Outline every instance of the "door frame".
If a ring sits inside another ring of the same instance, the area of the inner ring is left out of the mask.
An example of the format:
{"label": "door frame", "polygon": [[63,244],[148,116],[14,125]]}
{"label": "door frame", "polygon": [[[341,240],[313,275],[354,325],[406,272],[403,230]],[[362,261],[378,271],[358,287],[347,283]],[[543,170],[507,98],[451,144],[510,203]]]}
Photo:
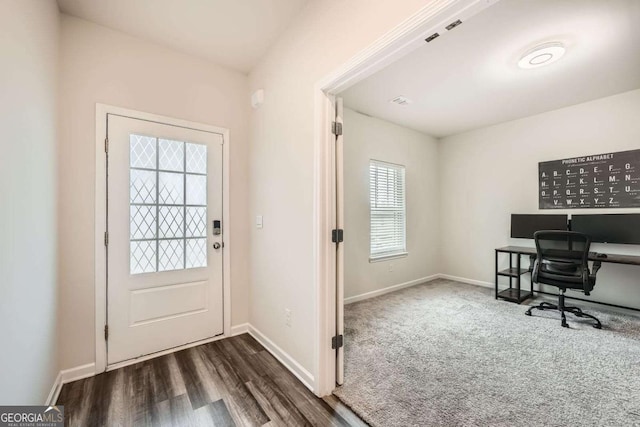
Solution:
{"label": "door frame", "polygon": [[[316,83],[314,90],[314,232],[316,307],[317,313],[315,351],[315,364],[314,393],[319,396],[330,395],[336,386],[336,350],[331,348],[331,338],[335,335],[337,327],[336,316],[340,314],[336,306],[344,302],[338,300],[337,274],[341,274],[344,284],[344,271],[336,272],[336,246],[331,240],[331,230],[336,228],[337,214],[344,214],[342,205],[336,206],[337,194],[343,191],[343,182],[336,182],[336,167],[334,153],[335,137],[331,131],[331,124],[335,116],[335,101],[336,95],[399,59],[408,53],[424,45],[425,38],[437,32],[442,35],[447,33],[446,26],[458,19],[464,22],[481,11],[499,2],[501,0],[434,0],[424,7]],[[345,241],[349,241],[349,230],[345,230]]]}
{"label": "door frame", "polygon": [[[231,277],[230,270],[231,236],[230,229],[231,221],[229,199],[230,145],[229,130],[225,128],[109,105],[96,102],[95,178],[95,277],[95,370],[96,374],[180,350],[231,336]],[[105,145],[107,130],[107,114],[117,115],[164,124],[218,134],[223,136],[222,193],[224,238],[223,257],[223,334],[213,337],[107,366],[107,348],[104,332],[107,316],[107,252],[104,242],[107,220],[107,171]]]}

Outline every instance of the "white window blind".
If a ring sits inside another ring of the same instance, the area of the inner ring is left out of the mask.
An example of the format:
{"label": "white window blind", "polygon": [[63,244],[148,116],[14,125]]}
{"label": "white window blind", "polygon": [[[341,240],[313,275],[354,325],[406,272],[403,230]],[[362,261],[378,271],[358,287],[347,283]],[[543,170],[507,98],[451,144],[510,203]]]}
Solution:
{"label": "white window blind", "polygon": [[405,166],[370,160],[370,167],[370,255],[371,259],[388,257],[406,253],[406,217],[405,194]]}

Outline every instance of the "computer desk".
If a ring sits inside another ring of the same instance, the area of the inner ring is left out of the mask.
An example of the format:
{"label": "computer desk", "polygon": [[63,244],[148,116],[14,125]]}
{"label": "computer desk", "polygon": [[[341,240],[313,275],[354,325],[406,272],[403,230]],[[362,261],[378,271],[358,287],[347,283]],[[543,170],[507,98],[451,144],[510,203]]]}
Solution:
{"label": "computer desk", "polygon": [[[536,293],[550,295],[557,295],[539,290],[534,290],[533,281],[529,290],[525,290],[521,289],[521,276],[531,271],[532,263],[530,268],[521,268],[521,256],[536,256],[537,252],[535,248],[512,246],[507,246],[495,249],[495,299],[499,298],[519,304],[525,300],[532,297]],[[589,252],[589,261],[598,261],[605,263],[633,265],[640,266],[640,256],[596,253],[597,252]],[[567,297],[565,298],[584,301],[637,311],[640,311],[640,308],[630,307],[574,297]],[[509,268],[498,271],[499,253],[509,254]],[[499,292],[498,287],[498,281],[500,276],[505,277],[509,277],[509,288]],[[513,260],[515,254],[516,261],[515,266]]]}

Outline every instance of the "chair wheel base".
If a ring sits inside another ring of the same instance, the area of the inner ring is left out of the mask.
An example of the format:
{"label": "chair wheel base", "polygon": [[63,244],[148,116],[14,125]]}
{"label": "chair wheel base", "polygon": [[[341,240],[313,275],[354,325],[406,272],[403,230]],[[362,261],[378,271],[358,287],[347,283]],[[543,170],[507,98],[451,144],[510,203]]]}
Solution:
{"label": "chair wheel base", "polygon": [[566,320],[565,313],[570,313],[580,318],[590,318],[596,323],[591,326],[597,329],[602,329],[601,322],[594,316],[590,314],[584,313],[579,307],[564,306],[563,302],[560,303],[559,306],[554,305],[547,302],[543,302],[536,306],[531,306],[524,314],[528,316],[532,316],[532,310],[539,310],[543,311],[548,310],[556,310],[561,311],[562,315],[561,322],[561,327],[570,328]]}

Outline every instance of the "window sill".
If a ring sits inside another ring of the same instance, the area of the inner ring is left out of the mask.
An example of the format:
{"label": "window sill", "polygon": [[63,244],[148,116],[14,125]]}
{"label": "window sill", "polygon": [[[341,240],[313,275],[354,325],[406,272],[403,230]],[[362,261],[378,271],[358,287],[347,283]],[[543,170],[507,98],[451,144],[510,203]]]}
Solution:
{"label": "window sill", "polygon": [[384,261],[400,258],[403,258],[408,256],[408,252],[398,252],[400,253],[386,254],[387,255],[370,256],[369,261],[371,263],[379,262]]}

